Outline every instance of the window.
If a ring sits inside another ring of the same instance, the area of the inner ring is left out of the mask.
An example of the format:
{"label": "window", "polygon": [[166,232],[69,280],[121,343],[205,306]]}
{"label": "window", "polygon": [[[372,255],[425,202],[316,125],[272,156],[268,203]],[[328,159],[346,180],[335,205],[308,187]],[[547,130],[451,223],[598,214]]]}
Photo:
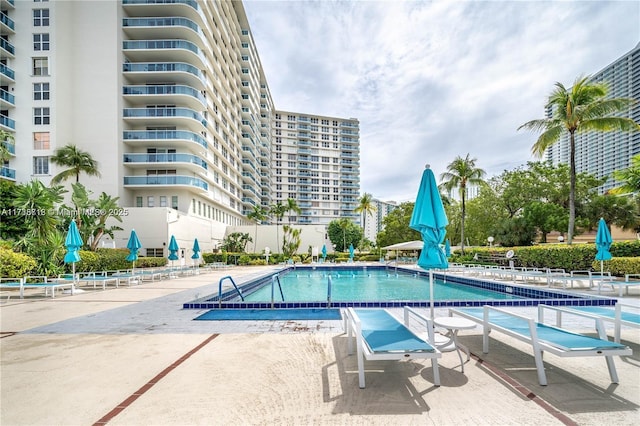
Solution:
{"label": "window", "polygon": [[34,83],[33,86],[33,100],[49,100],[50,98],[49,87],[49,83]]}
{"label": "window", "polygon": [[35,27],[44,26],[49,26],[49,9],[34,9],[33,12],[33,24]]}
{"label": "window", "polygon": [[160,207],[167,207],[167,197],[165,196],[160,196],[160,201],[159,199]]}
{"label": "window", "polygon": [[147,207],[155,207],[155,203],[154,196],[148,196],[147,199]]}
{"label": "window", "polygon": [[136,199],[136,207],[143,207],[143,197],[141,196],[137,196]]}
{"label": "window", "polygon": [[34,150],[43,150],[50,149],[50,132],[33,132],[33,146]]}
{"label": "window", "polygon": [[48,66],[48,58],[43,58],[39,57],[37,58],[33,58],[32,63],[33,64],[32,68],[32,72],[34,76],[47,76],[49,75]]}
{"label": "window", "polygon": [[172,207],[172,208],[177,210],[178,208],[178,196],[173,195],[171,199]]}
{"label": "window", "polygon": [[50,37],[48,33],[45,33],[41,34],[33,34],[33,46],[35,51],[46,51],[50,50]]}
{"label": "window", "polygon": [[164,249],[162,248],[146,248],[146,257],[164,257]]}
{"label": "window", "polygon": [[34,108],[34,124],[37,125],[46,125],[50,124],[50,108],[46,107],[44,108]]}
{"label": "window", "polygon": [[33,174],[36,175],[45,175],[49,174],[49,157],[43,156],[41,157],[33,157]]}

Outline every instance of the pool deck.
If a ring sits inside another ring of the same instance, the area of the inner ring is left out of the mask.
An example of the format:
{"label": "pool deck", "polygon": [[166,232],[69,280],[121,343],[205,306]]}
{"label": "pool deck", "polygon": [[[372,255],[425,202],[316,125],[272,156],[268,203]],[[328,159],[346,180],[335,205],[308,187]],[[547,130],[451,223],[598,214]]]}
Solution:
{"label": "pool deck", "polygon": [[[216,292],[219,278],[228,274],[241,281],[275,268],[271,267],[240,267],[181,278],[49,298],[29,296],[22,300],[12,292],[0,292],[0,425],[166,425],[333,424],[366,425],[452,424],[593,425],[635,425],[640,423],[640,329],[622,328],[622,341],[633,349],[634,355],[615,359],[621,383],[612,385],[603,358],[559,358],[549,354],[545,358],[549,386],[539,386],[531,350],[513,339],[496,333],[492,338],[490,354],[483,354],[480,328],[461,332],[459,340],[471,348],[472,358],[462,375],[456,353],[444,353],[440,363],[441,387],[434,387],[430,362],[366,362],[367,388],[359,389],[355,356],[347,356],[342,321],[193,321],[203,310],[181,310],[182,303]],[[639,289],[632,289],[624,301],[640,305]],[[517,312],[534,315],[533,308],[510,308]],[[445,309],[436,309],[436,316],[446,315]],[[584,326],[577,320],[570,325],[579,329]]]}

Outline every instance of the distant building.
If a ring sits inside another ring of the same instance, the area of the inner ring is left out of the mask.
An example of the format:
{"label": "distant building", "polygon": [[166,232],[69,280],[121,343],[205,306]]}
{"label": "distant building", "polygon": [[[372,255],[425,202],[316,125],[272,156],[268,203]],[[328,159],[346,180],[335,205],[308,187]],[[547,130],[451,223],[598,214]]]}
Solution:
{"label": "distant building", "polygon": [[373,198],[372,204],[376,210],[366,216],[366,220],[364,234],[365,238],[375,243],[376,241],[377,234],[384,229],[383,218],[396,208],[399,207],[395,201],[383,201]]}
{"label": "distant building", "polygon": [[[585,172],[594,175],[599,178],[608,177],[607,182],[597,189],[601,194],[622,184],[613,178],[613,172],[631,167],[631,157],[640,154],[640,132],[590,132],[576,135],[576,152],[575,156],[577,173]],[[640,101],[640,47],[640,42],[632,50],[597,73],[593,75],[593,80],[599,82],[606,82],[609,86],[608,97],[623,98],[633,98]],[[570,151],[568,135],[564,135],[559,142],[549,147],[544,156],[555,165],[563,163],[570,164]],[[619,114],[631,118],[640,124],[640,102],[629,111]],[[551,117],[551,111],[547,110],[547,115]]]}

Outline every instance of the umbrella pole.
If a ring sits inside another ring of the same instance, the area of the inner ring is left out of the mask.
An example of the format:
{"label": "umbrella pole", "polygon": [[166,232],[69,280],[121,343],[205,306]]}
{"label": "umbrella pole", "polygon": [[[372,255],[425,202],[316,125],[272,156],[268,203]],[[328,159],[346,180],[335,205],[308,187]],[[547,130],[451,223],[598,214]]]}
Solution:
{"label": "umbrella pole", "polygon": [[71,295],[73,295],[75,290],[76,277],[75,270],[75,262],[72,262],[72,274],[73,282],[71,290]]}
{"label": "umbrella pole", "polygon": [[433,281],[433,272],[431,269],[429,272],[430,298],[430,312],[431,318],[433,321],[434,317],[434,302]]}

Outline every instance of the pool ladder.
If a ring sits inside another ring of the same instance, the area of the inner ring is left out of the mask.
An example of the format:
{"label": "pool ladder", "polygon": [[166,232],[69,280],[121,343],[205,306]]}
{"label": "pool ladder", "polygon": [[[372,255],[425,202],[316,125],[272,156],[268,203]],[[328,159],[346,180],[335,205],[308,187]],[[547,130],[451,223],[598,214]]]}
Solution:
{"label": "pool ladder", "polygon": [[330,308],[331,306],[331,302],[332,284],[332,279],[330,275],[328,277],[327,297],[327,308]]}
{"label": "pool ladder", "polygon": [[278,273],[277,275],[272,276],[271,293],[271,308],[274,309],[275,305],[275,283],[277,282],[281,297],[281,298],[284,303],[284,297]]}
{"label": "pool ladder", "polygon": [[221,309],[222,303],[222,285],[223,281],[227,279],[230,280],[233,286],[239,295],[242,301],[244,301],[244,298],[240,289],[239,289],[231,276],[225,276],[220,279],[219,284],[219,297],[218,295],[219,301],[219,306]]}

